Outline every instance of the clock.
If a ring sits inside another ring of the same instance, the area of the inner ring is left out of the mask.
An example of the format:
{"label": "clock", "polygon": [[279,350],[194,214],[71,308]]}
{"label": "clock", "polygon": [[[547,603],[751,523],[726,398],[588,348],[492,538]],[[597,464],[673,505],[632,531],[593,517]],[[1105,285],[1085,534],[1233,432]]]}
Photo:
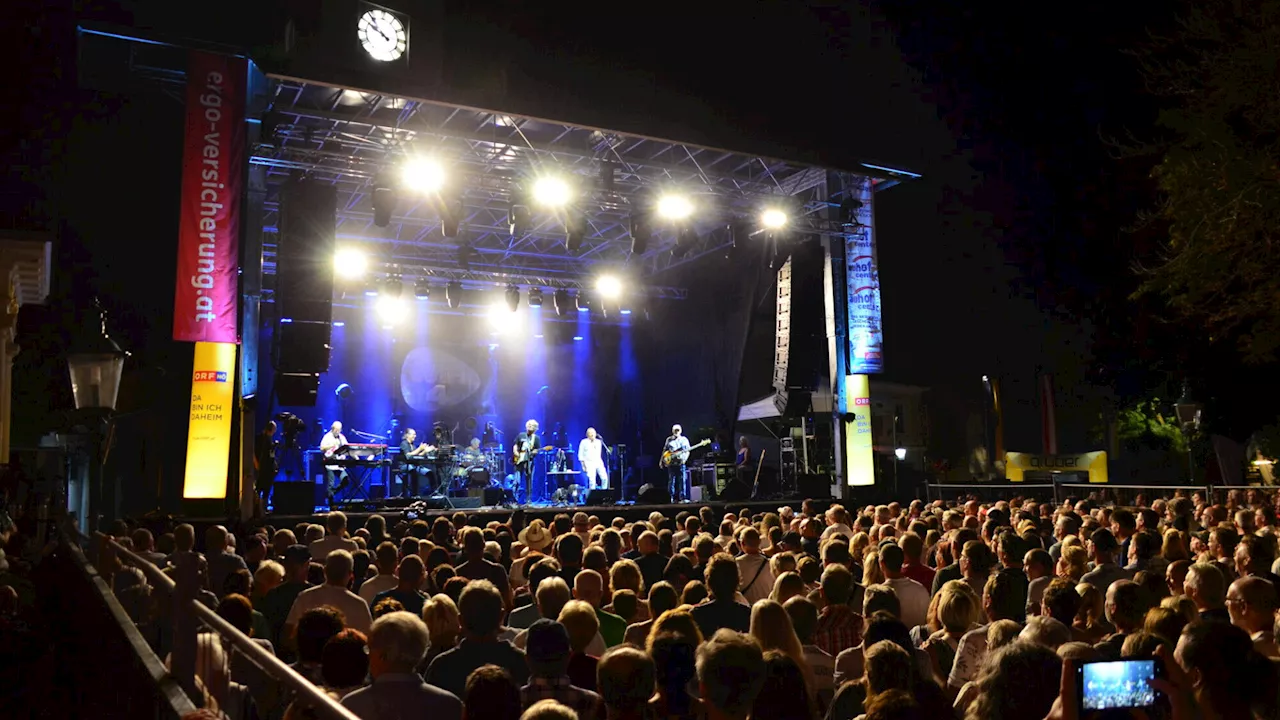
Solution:
{"label": "clock", "polygon": [[359,18],[357,27],[358,37],[362,47],[372,59],[382,62],[391,62],[399,59],[405,54],[408,44],[407,30],[404,22],[399,16],[380,8],[372,8],[362,13]]}

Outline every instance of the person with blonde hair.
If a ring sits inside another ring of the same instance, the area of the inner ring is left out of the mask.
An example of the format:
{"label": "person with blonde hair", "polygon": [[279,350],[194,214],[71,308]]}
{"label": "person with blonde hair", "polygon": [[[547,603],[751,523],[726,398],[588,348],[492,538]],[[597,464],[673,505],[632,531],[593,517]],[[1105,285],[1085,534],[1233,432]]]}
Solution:
{"label": "person with blonde hair", "polygon": [[802,671],[808,693],[812,698],[816,685],[812,670],[806,659],[804,650],[796,633],[790,616],[781,603],[770,600],[762,600],[752,605],[750,628],[750,636],[755,639],[763,651],[775,650],[789,656]]}
{"label": "person with blonde hair", "polygon": [[922,649],[928,652],[937,684],[944,686],[949,675],[961,640],[966,633],[976,628],[980,615],[980,602],[967,583],[959,580],[945,582],[936,598],[937,619],[941,627],[922,644]]}
{"label": "person with blonde hair", "polygon": [[655,620],[647,639],[645,649],[651,652],[653,641],[660,635],[666,633],[674,633],[692,641],[696,646],[702,643],[704,638],[694,617],[688,609],[677,608],[665,612]]}
{"label": "person with blonde hair", "polygon": [[588,654],[588,649],[598,634],[599,622],[594,610],[587,602],[572,600],[565,604],[559,615],[558,620],[565,628],[569,637],[570,655],[566,673],[573,685],[592,691],[596,691],[596,674],[598,658]]}
{"label": "person with blonde hair", "polygon": [[637,615],[631,622],[642,622],[650,619],[650,612],[646,600],[648,590],[646,586],[639,566],[632,560],[623,558],[614,563],[608,572],[610,590],[611,594],[625,589],[633,591],[637,598]]}
{"label": "person with blonde hair", "polygon": [[1078,584],[1086,571],[1088,558],[1085,549],[1081,546],[1064,544],[1061,550],[1061,555],[1056,568],[1058,577],[1065,578]]}
{"label": "person with blonde hair", "polygon": [[1093,644],[1100,642],[1115,631],[1114,627],[1105,619],[1105,599],[1102,593],[1094,586],[1088,583],[1080,582],[1075,588],[1081,599],[1079,609],[1073,625],[1076,631],[1076,639]]}
{"label": "person with blonde hair", "polygon": [[785,572],[776,577],[769,599],[780,604],[784,604],[792,597],[807,595],[807,588],[805,582],[797,572]]}
{"label": "person with blonde hair", "polygon": [[443,594],[437,594],[427,599],[424,603],[421,616],[428,630],[429,647],[421,666],[424,670],[435,657],[452,648],[456,645],[460,629],[458,609],[452,598]]}
{"label": "person with blonde hair", "polygon": [[885,583],[885,577],[879,561],[879,552],[877,548],[870,548],[862,555],[863,565],[862,586],[866,587]]}

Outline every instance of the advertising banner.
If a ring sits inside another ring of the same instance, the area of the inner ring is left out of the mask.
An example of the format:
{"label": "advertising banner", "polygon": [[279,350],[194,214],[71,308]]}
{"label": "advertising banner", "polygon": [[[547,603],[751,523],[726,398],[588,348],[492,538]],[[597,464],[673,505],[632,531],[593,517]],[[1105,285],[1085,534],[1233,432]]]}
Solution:
{"label": "advertising banner", "polygon": [[869,379],[867,375],[858,374],[846,376],[846,388],[853,420],[845,422],[846,453],[845,458],[846,483],[850,486],[870,486],[875,484],[875,466],[873,444]]}
{"label": "advertising banner", "polygon": [[850,345],[849,372],[855,374],[883,373],[883,363],[879,277],[873,233],[867,228],[863,232],[852,235],[848,238],[846,249],[846,268],[848,311],[848,334]]}
{"label": "advertising banner", "polygon": [[240,207],[245,159],[244,110],[247,65],[245,59],[191,51],[188,70],[175,299],[174,336],[175,341],[233,343],[238,341],[237,295]]}
{"label": "advertising banner", "polygon": [[183,494],[184,499],[225,499],[227,490],[232,414],[234,399],[237,347],[234,343],[213,343],[197,342],[195,346],[195,358],[191,397],[189,430]]}
{"label": "advertising banner", "polygon": [[1026,453],[1010,452],[1005,455],[1006,477],[1010,482],[1023,482],[1026,472],[1067,473],[1087,473],[1089,483],[1108,483],[1107,454],[1104,450],[1086,453],[1051,455],[1041,455]]}

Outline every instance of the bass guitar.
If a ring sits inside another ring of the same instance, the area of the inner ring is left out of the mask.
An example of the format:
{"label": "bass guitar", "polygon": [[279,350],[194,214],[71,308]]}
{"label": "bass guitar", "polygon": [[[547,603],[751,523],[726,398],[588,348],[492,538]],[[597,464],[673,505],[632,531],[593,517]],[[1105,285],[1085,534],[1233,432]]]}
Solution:
{"label": "bass guitar", "polygon": [[526,449],[522,447],[516,447],[513,457],[513,463],[517,466],[523,466],[532,460],[533,456],[541,452],[546,452],[555,449],[554,446],[547,445],[540,448],[535,447]]}
{"label": "bass guitar", "polygon": [[689,456],[692,451],[710,444],[711,439],[705,439],[684,450],[668,450],[664,451],[660,459],[660,467],[665,469],[673,465],[682,465],[687,462]]}

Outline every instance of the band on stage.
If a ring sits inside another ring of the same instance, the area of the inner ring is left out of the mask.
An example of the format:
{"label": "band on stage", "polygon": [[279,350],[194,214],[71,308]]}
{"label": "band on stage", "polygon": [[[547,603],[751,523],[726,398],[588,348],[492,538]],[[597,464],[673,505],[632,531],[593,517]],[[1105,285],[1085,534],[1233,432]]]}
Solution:
{"label": "band on stage", "polygon": [[[510,455],[502,455],[500,433],[489,422],[484,430],[486,444],[473,437],[467,446],[456,447],[449,443],[451,433],[441,422],[435,425],[435,444],[419,441],[415,428],[403,429],[395,459],[383,458],[387,444],[349,443],[340,421],[334,421],[319,443],[318,450],[324,470],[325,490],[331,506],[347,492],[367,491],[361,478],[353,479],[352,469],[363,470],[389,464],[392,477],[400,481],[400,497],[410,499],[426,495],[443,496],[454,490],[482,487],[500,488],[505,504],[523,505],[539,499],[560,503],[582,503],[582,491],[611,488],[610,465],[615,453],[593,427],[587,428],[575,451],[579,470],[573,470],[565,451],[569,448],[557,423],[549,444],[540,433],[539,421],[530,418],[510,446]],[[688,462],[692,452],[712,442],[708,439],[692,445],[680,424],[674,424],[662,447],[659,466],[666,476],[666,487],[671,503],[692,500]],[[279,424],[272,419],[256,438],[254,452],[255,483],[261,509],[265,512],[281,462],[282,446],[275,438]],[[740,441],[734,468],[736,481],[750,483],[751,451],[744,436]],[[535,489],[540,462],[545,456],[543,487]],[[286,445],[297,446],[289,437],[289,421],[285,421]],[[387,496],[392,496],[392,480],[387,480]],[[357,432],[358,436],[374,439],[379,437]]]}

